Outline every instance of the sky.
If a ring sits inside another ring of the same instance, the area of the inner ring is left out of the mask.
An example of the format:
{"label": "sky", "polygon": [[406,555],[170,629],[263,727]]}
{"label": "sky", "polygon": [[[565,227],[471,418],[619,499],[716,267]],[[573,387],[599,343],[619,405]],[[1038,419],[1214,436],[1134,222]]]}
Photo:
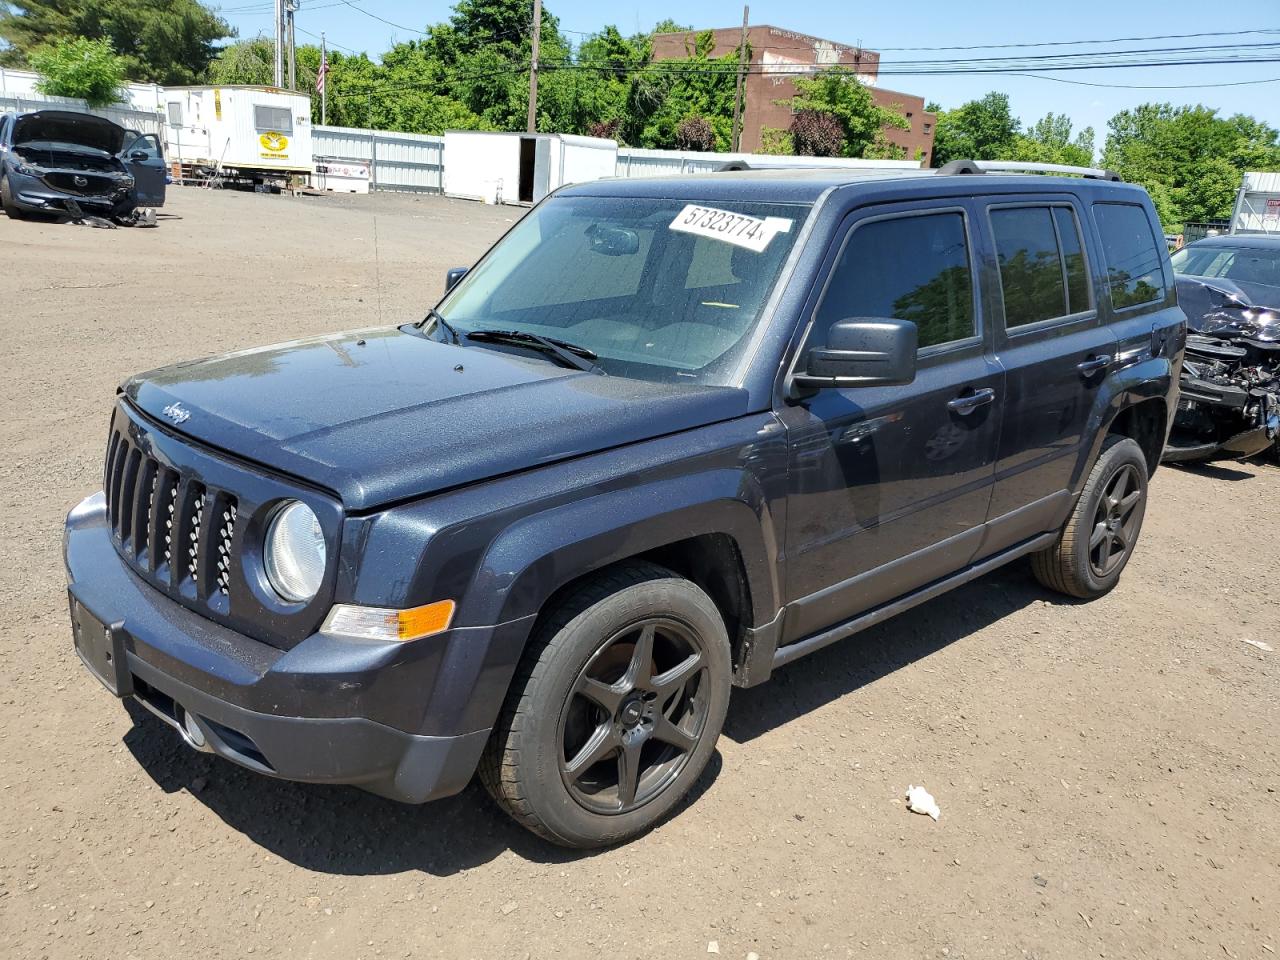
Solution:
{"label": "sky", "polygon": [[[844,0],[810,0],[802,4],[780,0],[754,0],[749,20],[882,52],[881,70],[907,69],[910,60],[1110,51],[1229,44],[1271,44],[1275,45],[1212,55],[1266,57],[1276,62],[1083,70],[1048,74],[1061,80],[1001,75],[941,76],[902,75],[882,76],[879,86],[918,95],[950,109],[995,89],[1008,94],[1015,114],[1028,124],[1050,112],[1068,114],[1077,129],[1093,126],[1100,150],[1110,116],[1144,102],[1201,103],[1228,114],[1243,112],[1280,128],[1280,2],[1273,0],[1138,2],[1131,0],[1074,0],[1068,3],[917,0],[913,3],[854,4]],[[303,0],[295,20],[300,42],[317,42],[321,32],[339,49],[367,52],[375,58],[393,43],[421,36],[413,30],[448,19],[452,5],[443,0]],[[741,24],[742,7],[722,0],[681,0],[665,4],[632,0],[544,0],[572,42],[611,23],[627,34],[651,29],[655,22],[668,16],[699,29]],[[892,50],[888,48],[1040,43],[1198,33],[1239,30],[1238,35],[1042,48],[989,49],[947,52]],[[221,13],[245,38],[272,33],[271,0],[223,0]],[[1175,86],[1181,89],[1136,89],[1085,84]],[[1232,86],[1243,81],[1276,81]]]}

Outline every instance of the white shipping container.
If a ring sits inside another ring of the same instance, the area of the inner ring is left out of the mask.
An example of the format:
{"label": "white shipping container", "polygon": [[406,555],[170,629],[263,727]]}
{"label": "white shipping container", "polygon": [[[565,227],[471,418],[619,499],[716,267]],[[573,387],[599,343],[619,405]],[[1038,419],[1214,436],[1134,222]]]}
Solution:
{"label": "white shipping container", "polygon": [[446,195],[495,203],[536,203],[552,191],[566,184],[592,181],[614,175],[617,163],[617,144],[612,140],[571,135],[447,131],[444,136],[444,191]]}
{"label": "white shipping container", "polygon": [[310,97],[305,94],[268,87],[238,86],[165,87],[163,110],[167,157],[184,162],[228,170],[312,173],[313,164]]}

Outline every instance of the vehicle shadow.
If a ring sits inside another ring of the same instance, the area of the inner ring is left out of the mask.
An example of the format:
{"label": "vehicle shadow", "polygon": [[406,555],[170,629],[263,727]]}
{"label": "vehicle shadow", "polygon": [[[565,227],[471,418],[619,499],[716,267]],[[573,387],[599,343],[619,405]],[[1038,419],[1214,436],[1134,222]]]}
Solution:
{"label": "vehicle shadow", "polygon": [[[482,865],[508,850],[527,860],[547,864],[569,863],[595,852],[565,850],[533,836],[500,812],[475,780],[460,795],[419,806],[401,804],[349,787],[294,783],[261,776],[222,759],[188,749],[175,732],[137,704],[125,702],[134,723],[123,742],[142,768],[167,794],[186,790],[231,827],[265,849],[308,870],[341,875],[378,875],[420,871],[444,877]],[[1039,587],[1024,564],[1014,564],[783,668],[761,687],[734,691],[724,734],[742,744],[921,659],[1033,602],[1076,603]],[[698,800],[718,777],[723,762],[718,752],[673,816]]]}
{"label": "vehicle shadow", "polygon": [[[1255,479],[1257,465],[1245,463],[1230,467],[1215,463],[1175,463],[1164,465],[1175,468],[1181,473],[1206,477],[1212,479],[1236,482]],[[1240,467],[1252,467],[1254,472]]]}
{"label": "vehicle shadow", "polygon": [[[226,760],[188,748],[173,730],[131,700],[125,706],[135,723],[122,740],[144,771],[168,794],[186,790],[232,828],[266,850],[309,870],[338,875],[385,875],[417,871],[445,877],[482,865],[508,850],[529,861],[545,864],[568,863],[600,852],[566,850],[534,836],[500,811],[475,779],[461,794],[423,805],[406,805],[349,787],[293,783],[255,774]],[[722,761],[717,751],[697,783],[671,816],[676,816],[705,793],[721,771]]]}
{"label": "vehicle shadow", "polygon": [[1084,602],[1049,591],[1036,581],[1024,561],[998,569],[970,583],[781,668],[762,686],[734,691],[724,733],[737,743],[744,743],[914,663],[1036,601],[1070,606]]}

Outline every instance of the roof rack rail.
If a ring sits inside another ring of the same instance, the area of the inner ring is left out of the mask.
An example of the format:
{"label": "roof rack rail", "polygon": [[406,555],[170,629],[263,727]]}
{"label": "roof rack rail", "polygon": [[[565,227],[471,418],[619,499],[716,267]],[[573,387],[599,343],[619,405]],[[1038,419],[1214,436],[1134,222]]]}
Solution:
{"label": "roof rack rail", "polygon": [[753,169],[745,160],[732,160],[724,163],[715,168],[714,172],[725,172],[748,171]]}
{"label": "roof rack rail", "polygon": [[1050,173],[1075,175],[1090,179],[1104,180],[1114,182],[1121,182],[1122,178],[1116,173],[1107,169],[1078,166],[1022,161],[988,161],[960,159],[948,162],[936,171],[941,175],[997,173]]}

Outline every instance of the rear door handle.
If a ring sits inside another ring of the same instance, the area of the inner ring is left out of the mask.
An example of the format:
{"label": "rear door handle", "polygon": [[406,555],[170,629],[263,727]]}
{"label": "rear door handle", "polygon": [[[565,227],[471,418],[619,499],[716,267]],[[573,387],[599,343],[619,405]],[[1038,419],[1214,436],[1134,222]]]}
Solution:
{"label": "rear door handle", "polygon": [[971,393],[963,395],[952,400],[947,403],[947,409],[962,415],[967,415],[980,407],[993,402],[996,396],[994,389],[990,388],[982,388]]}
{"label": "rear door handle", "polygon": [[1111,365],[1113,358],[1111,355],[1100,355],[1081,362],[1076,365],[1077,370],[1083,375],[1088,376],[1105,369]]}

